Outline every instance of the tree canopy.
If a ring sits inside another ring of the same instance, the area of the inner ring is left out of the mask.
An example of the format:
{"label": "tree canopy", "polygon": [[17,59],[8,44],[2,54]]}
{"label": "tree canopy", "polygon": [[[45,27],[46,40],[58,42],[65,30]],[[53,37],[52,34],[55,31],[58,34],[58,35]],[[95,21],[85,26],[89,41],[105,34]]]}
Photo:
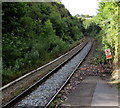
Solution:
{"label": "tree canopy", "polygon": [[9,78],[11,79],[16,77],[17,73],[20,74],[24,74],[23,70],[29,70],[30,68],[34,68],[40,66],[56,57],[72,47],[76,41],[79,41],[83,36],[83,28],[84,30],[83,24],[81,19],[79,19],[72,17],[68,10],[62,4],[53,2],[41,2],[37,3],[33,2],[3,2],[2,7],[2,16],[3,24],[2,22],[3,28],[2,26],[3,36],[3,41],[2,39],[3,48],[2,53],[3,51],[3,83],[4,83],[4,79],[8,80],[6,81],[5,82],[8,82]]}

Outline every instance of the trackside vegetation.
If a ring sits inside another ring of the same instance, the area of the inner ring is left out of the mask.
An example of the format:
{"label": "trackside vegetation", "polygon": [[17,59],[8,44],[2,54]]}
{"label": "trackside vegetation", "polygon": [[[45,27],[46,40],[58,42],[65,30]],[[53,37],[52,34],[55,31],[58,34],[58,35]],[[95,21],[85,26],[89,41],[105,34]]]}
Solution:
{"label": "trackside vegetation", "polygon": [[[114,71],[113,72],[113,77],[116,76],[117,76],[116,79],[119,79],[120,67],[120,58],[119,60],[120,52],[120,45],[119,38],[120,40],[119,25],[119,21],[120,23],[119,16],[120,2],[100,2],[99,5],[98,14],[91,19],[90,20],[86,20],[84,21],[84,25],[86,29],[88,35],[95,37],[99,42],[101,46],[99,47],[98,51],[98,55],[96,55],[96,64],[109,64],[110,61],[111,63]],[[113,57],[111,60],[106,60],[105,54],[104,50],[106,49],[110,49]],[[99,31],[99,32],[97,31],[98,29]],[[117,75],[114,75],[115,74]]]}
{"label": "trackside vegetation", "polygon": [[[97,50],[98,53],[95,58],[94,63],[97,64],[109,64],[111,62],[113,69],[113,77],[118,80],[120,76],[118,78],[120,67],[120,62],[119,58],[120,52],[120,45],[119,38],[120,40],[119,25],[119,12],[120,2],[99,2],[99,7],[98,12],[96,16],[91,16],[91,19],[86,19],[85,17],[90,16],[85,14],[83,19],[82,17],[83,15],[77,15],[73,17],[69,12],[64,6],[63,4],[54,2],[36,2],[38,3],[32,2],[3,2],[2,5],[2,46],[3,70],[2,74],[3,78],[3,85],[36,68],[41,66],[46,63],[54,59],[72,48],[79,43],[80,39],[81,39],[85,36],[91,36],[95,38],[99,41],[100,46]],[[104,49],[110,49],[112,53],[113,58],[110,60],[106,60]],[[117,72],[117,77],[115,76]]]}
{"label": "trackside vegetation", "polygon": [[77,44],[82,37],[83,39],[84,33],[83,20],[80,18],[75,17],[71,16],[71,15],[67,9],[65,9],[64,5],[53,2],[46,3],[44,2],[34,3],[36,2],[3,2],[2,5],[2,50],[3,66],[3,70],[2,74],[3,78],[3,84],[5,84],[26,73],[26,72],[36,68],[46,63],[64,53]]}

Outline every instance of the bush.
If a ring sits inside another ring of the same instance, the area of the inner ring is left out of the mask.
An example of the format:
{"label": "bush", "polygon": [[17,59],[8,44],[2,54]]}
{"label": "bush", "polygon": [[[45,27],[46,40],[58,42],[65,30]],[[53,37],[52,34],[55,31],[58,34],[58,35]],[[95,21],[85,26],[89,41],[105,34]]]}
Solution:
{"label": "bush", "polygon": [[3,30],[3,41],[2,39],[3,47],[3,78],[4,82],[9,82],[7,81],[12,80],[17,77],[18,77],[20,73],[21,75],[32,69],[40,66],[48,62],[58,56],[62,54],[71,48],[73,44],[81,38],[83,33],[82,31],[83,27],[82,21],[81,19],[73,18],[68,11],[62,4],[54,3],[45,3],[39,2],[41,3],[17,2],[5,2],[2,4],[3,14],[2,12],[3,22],[2,26]]}

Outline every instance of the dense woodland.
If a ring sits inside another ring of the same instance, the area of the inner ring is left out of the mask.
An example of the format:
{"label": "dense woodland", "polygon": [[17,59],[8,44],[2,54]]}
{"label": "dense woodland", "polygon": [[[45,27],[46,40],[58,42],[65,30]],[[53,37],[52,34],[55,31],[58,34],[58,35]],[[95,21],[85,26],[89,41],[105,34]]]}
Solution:
{"label": "dense woodland", "polygon": [[105,2],[99,3],[99,8],[97,16],[95,16],[91,19],[89,20],[81,18],[73,17],[69,12],[62,4],[53,2],[46,3],[42,2],[38,3],[12,2],[13,3],[8,2],[10,3],[2,3],[2,21],[3,19],[2,30],[3,33],[2,38],[2,44],[3,66],[3,84],[7,83],[12,80],[13,80],[21,75],[26,73],[28,71],[38,67],[46,63],[64,53],[74,46],[79,43],[79,40],[85,36],[92,36],[99,40],[101,44],[101,46],[98,50],[98,54],[96,57],[96,63],[100,63],[104,64],[108,62],[106,60],[105,58],[104,49],[109,48],[111,49],[113,56],[113,60],[111,61],[114,65],[114,67],[118,68],[118,54],[118,47],[119,49],[118,40],[118,34],[119,36],[118,29],[118,11],[119,3],[111,2]]}
{"label": "dense woodland", "polygon": [[75,17],[72,17],[67,9],[65,9],[64,5],[56,3],[32,3],[34,2],[30,3],[17,2],[15,3],[4,3],[2,4],[3,8],[3,38],[2,42],[3,46],[3,83],[15,78],[22,74],[26,73],[25,72],[40,66],[44,64],[58,56],[74,46],[84,35],[84,30],[83,23],[82,19],[79,19]]}

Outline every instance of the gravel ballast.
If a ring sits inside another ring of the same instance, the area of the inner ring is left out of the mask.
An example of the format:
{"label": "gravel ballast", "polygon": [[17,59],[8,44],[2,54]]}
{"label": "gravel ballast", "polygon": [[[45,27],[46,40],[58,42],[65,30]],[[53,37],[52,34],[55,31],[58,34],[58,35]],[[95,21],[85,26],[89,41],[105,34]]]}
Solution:
{"label": "gravel ballast", "polygon": [[39,80],[43,78],[43,77],[51,72],[51,70],[53,70],[58,66],[63,63],[74,55],[84,47],[88,41],[88,37],[84,37],[86,38],[82,38],[79,43],[81,43],[64,54],[60,56],[46,64],[40,67],[38,67],[38,68],[26,73],[26,74],[9,83],[0,88],[1,91],[2,89],[2,105],[5,105],[6,104],[14,98],[20,94],[25,90],[32,86],[34,84]]}
{"label": "gravel ballast", "polygon": [[52,76],[48,79],[34,91],[31,94],[26,97],[16,105],[19,106],[45,106],[55,94],[58,90],[64,83],[70,75],[74,70],[81,60],[83,60],[83,59],[87,54],[89,49],[91,48],[92,44],[90,41],[77,55],[62,67]]}

